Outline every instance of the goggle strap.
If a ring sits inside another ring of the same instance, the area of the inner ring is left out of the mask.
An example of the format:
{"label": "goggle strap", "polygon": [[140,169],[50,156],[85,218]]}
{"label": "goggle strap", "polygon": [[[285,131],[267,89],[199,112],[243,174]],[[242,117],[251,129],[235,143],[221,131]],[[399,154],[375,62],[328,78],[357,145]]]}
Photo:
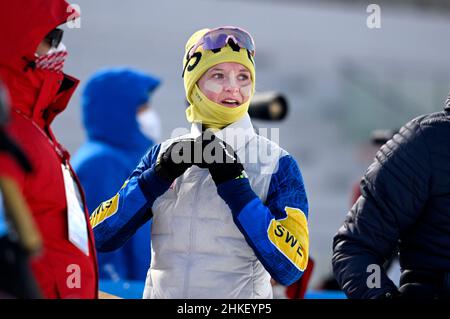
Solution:
{"label": "goggle strap", "polygon": [[231,47],[233,51],[238,52],[240,51],[241,47],[234,38],[235,37],[228,37],[227,41],[225,45],[227,45],[227,44]]}

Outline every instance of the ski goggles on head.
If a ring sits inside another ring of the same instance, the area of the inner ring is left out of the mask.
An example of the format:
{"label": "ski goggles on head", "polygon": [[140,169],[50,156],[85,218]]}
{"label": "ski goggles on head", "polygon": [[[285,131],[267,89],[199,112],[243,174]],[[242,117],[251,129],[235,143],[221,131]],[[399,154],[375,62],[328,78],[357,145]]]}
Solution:
{"label": "ski goggles on head", "polygon": [[192,58],[193,55],[200,45],[201,45],[204,50],[216,50],[225,47],[230,39],[237,45],[241,48],[248,49],[253,56],[255,55],[255,46],[254,41],[251,35],[246,31],[240,28],[228,26],[212,29],[205,33],[195,45],[191,49],[188,55],[188,59]]}

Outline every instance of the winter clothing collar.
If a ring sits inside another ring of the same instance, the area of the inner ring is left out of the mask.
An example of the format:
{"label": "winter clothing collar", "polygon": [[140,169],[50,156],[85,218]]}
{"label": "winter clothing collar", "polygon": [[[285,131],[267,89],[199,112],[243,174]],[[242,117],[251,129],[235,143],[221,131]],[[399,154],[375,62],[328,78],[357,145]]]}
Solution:
{"label": "winter clothing collar", "polygon": [[[253,139],[256,135],[254,128],[251,122],[250,116],[246,113],[241,119],[214,133],[218,137],[224,141],[228,144],[237,152],[246,145],[249,141]],[[194,139],[202,134],[202,127],[201,123],[193,123],[191,127],[191,135]]]}
{"label": "winter clothing collar", "polygon": [[186,109],[186,115],[189,122],[200,122],[207,128],[220,129],[242,118],[247,113],[250,103],[250,99],[246,102],[234,108],[229,108],[209,100],[201,91],[196,83],[192,92],[191,101],[193,101],[189,108]]}

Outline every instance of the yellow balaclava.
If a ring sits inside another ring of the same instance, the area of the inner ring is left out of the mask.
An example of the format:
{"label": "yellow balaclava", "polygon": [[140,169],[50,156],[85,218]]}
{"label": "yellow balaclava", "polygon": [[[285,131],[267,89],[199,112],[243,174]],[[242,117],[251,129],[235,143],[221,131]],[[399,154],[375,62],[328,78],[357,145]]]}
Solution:
{"label": "yellow balaclava", "polygon": [[[220,129],[238,120],[247,113],[251,99],[255,90],[255,69],[253,57],[246,49],[242,48],[237,52],[227,45],[218,52],[215,53],[210,50],[203,50],[202,46],[199,46],[194,55],[188,62],[187,55],[189,51],[209,29],[203,29],[196,32],[191,36],[186,44],[183,62],[183,75],[186,98],[190,105],[186,110],[186,117],[189,122],[200,122],[207,128]],[[244,66],[250,71],[252,80],[252,89],[248,101],[235,108],[228,108],[223,106],[208,99],[199,89],[197,82],[207,70],[216,65],[225,62],[235,62]]]}

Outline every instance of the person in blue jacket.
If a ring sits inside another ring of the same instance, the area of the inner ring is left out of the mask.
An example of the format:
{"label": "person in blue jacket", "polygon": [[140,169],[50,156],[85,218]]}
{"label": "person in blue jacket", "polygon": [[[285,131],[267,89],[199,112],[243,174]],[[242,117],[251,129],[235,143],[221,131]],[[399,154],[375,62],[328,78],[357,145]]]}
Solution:
{"label": "person in blue jacket", "polygon": [[[154,143],[153,138],[144,133],[149,131],[145,124],[146,120],[152,117],[154,110],[148,104],[151,95],[160,83],[159,79],[151,75],[129,68],[113,68],[99,71],[89,79],[82,94],[82,115],[87,134],[87,140],[78,151],[72,160],[72,164],[80,180],[85,192],[88,207],[90,214],[103,201],[114,195],[133,170],[143,155]],[[123,280],[145,280],[150,261],[150,223],[146,223],[131,240],[118,250],[106,253],[98,253],[100,279]]]}

